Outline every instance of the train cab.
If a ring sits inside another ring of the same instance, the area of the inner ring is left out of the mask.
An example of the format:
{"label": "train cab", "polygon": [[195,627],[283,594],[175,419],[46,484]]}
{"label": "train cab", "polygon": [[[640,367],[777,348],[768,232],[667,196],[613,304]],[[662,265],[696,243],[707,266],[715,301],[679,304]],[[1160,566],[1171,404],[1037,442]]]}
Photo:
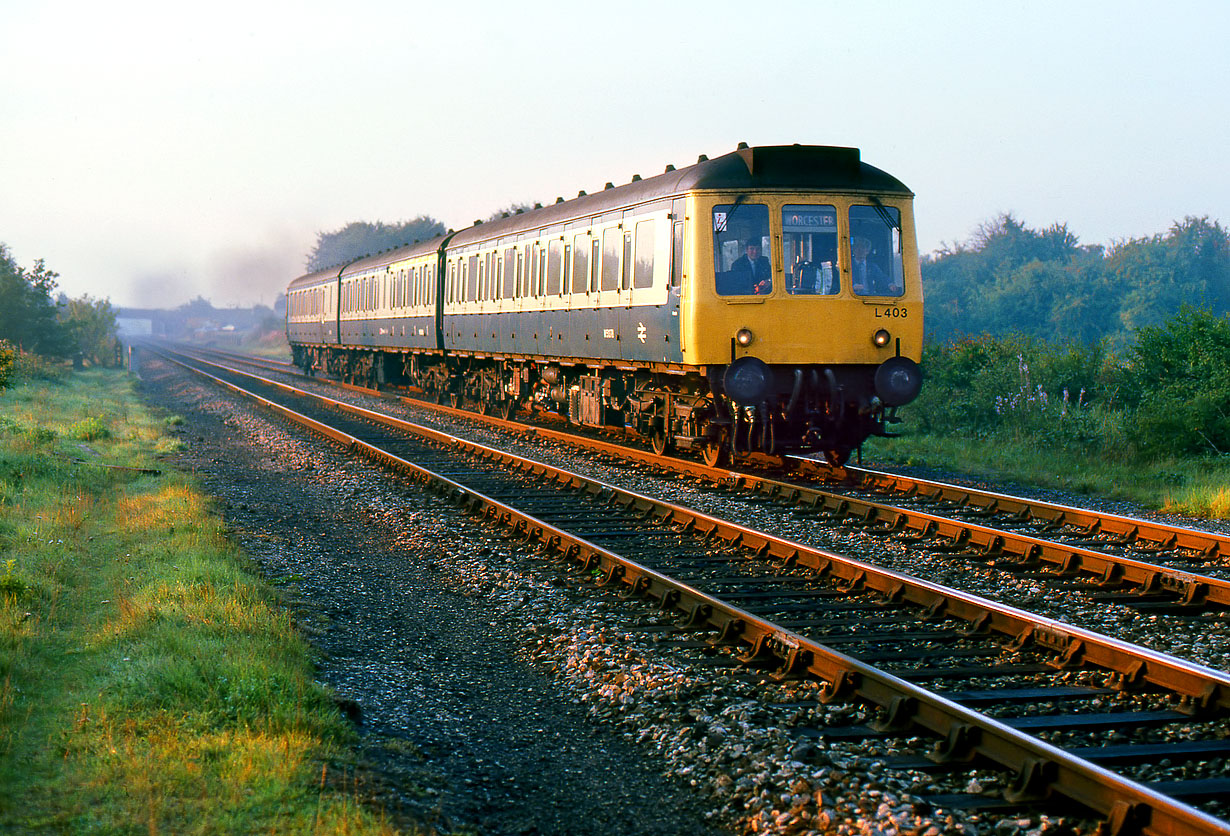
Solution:
{"label": "train cab", "polygon": [[861,162],[857,149],[789,146],[740,150],[729,156],[722,189],[707,189],[699,182],[689,201],[692,254],[686,298],[682,309],[684,362],[706,368],[713,393],[725,398],[731,426],[706,430],[729,438],[733,449],[753,451],[818,448],[841,460],[869,434],[882,434],[898,407],[914,399],[919,389],[923,335],[922,294],[912,208],[912,193],[896,179]]}

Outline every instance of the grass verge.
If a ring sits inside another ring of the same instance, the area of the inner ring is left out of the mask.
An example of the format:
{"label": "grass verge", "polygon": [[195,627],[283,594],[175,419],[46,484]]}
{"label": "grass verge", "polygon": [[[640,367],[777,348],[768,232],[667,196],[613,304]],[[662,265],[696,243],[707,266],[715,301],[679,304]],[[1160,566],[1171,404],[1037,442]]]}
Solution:
{"label": "grass verge", "polygon": [[211,515],[208,502],[186,476],[169,470],[153,476],[138,469],[158,468],[155,454],[173,449],[165,425],[142,407],[122,371],[93,370],[58,380],[37,380],[0,392],[0,832],[193,833],[388,833],[392,828],[321,774],[347,762],[352,733],[324,688],[313,682],[309,652],[271,589],[258,580]]}
{"label": "grass verge", "polygon": [[991,438],[962,438],[906,431],[899,439],[869,439],[863,450],[864,462],[928,467],[961,472],[972,476],[1127,500],[1158,510],[1215,518],[1230,518],[1230,458],[1166,458],[1146,464],[1110,460],[1069,446],[1059,450],[1037,443],[998,436]]}

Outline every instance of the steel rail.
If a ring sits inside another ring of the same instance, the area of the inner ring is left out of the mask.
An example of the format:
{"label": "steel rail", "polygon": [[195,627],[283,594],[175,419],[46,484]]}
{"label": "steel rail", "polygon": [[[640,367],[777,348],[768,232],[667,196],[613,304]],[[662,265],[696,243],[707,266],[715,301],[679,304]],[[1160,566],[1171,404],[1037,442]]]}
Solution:
{"label": "steel rail", "polygon": [[[916,498],[931,502],[947,502],[982,515],[1004,514],[1022,521],[1041,521],[1049,530],[1070,525],[1086,537],[1105,536],[1120,544],[1144,543],[1157,550],[1186,550],[1208,557],[1230,557],[1230,534],[1197,530],[1161,522],[1103,512],[882,471],[851,466],[838,468],[811,458],[791,457],[791,462],[809,477],[882,494]],[[750,484],[754,481],[804,488],[808,487],[726,468],[713,468],[684,459],[670,458],[618,444],[585,438],[585,444],[604,452],[648,464],[670,467],[686,474],[722,482]],[[402,401],[501,426],[514,427],[557,441],[579,443],[576,434],[513,422],[403,396]],[[380,396],[386,393],[350,384],[338,383],[345,388]],[[1185,592],[1187,584],[1181,580],[1175,587]]]}
{"label": "steel rail", "polygon": [[1035,562],[1050,566],[1056,577],[1086,576],[1105,585],[1128,584],[1144,592],[1166,591],[1175,595],[1179,604],[1196,607],[1207,605],[1230,607],[1230,580],[1182,571],[1132,558],[1026,534],[984,526],[966,521],[872,501],[855,496],[829,492],[753,474],[742,473],[734,476],[734,484],[781,501],[856,518],[875,529],[920,540],[931,538],[950,546],[991,556],[1006,556],[1023,563]]}
{"label": "steel rail", "polygon": [[[915,539],[933,538],[947,546],[996,557],[1001,555],[1023,564],[1046,564],[1057,578],[1082,576],[1107,587],[1130,586],[1143,594],[1161,592],[1173,595],[1176,605],[1198,609],[1205,606],[1230,607],[1230,581],[1041,537],[988,527],[958,519],[890,505],[759,474],[712,467],[684,459],[663,458],[649,452],[598,439],[584,438],[582,443],[591,450],[722,483],[829,513],[839,513]],[[803,471],[831,481],[844,471],[856,487],[881,493],[921,497],[931,502],[948,501],[987,515],[998,512],[1015,515],[1018,520],[1040,519],[1055,527],[1063,524],[1084,525],[1083,537],[1101,531],[1125,538],[1130,524],[1153,525],[1145,521],[981,491],[858,468],[835,469],[817,460],[799,459]],[[434,411],[514,429],[526,434],[576,445],[582,441],[573,433],[522,424],[444,405],[426,404]],[[1206,537],[1200,550],[1205,554],[1217,554],[1222,546],[1230,553],[1230,537],[1157,524],[1154,531],[1165,531],[1167,536],[1147,537],[1150,541],[1178,543],[1180,548],[1195,548],[1195,537]],[[350,384],[338,383],[347,390],[382,396],[381,392]],[[422,406],[421,400],[399,396],[401,401]]]}
{"label": "steel rail", "polygon": [[900,495],[935,502],[948,502],[979,513],[1013,515],[1020,519],[1043,521],[1048,527],[1073,526],[1086,536],[1105,535],[1126,544],[1145,543],[1156,549],[1192,551],[1208,557],[1230,557],[1230,535],[1193,529],[1145,519],[1107,513],[946,483],[856,467],[835,469],[824,463],[809,459],[800,459],[800,463],[809,473],[821,478],[884,494]]}
{"label": "steel rail", "polygon": [[[1164,591],[1175,595],[1178,604],[1196,608],[1206,605],[1230,607],[1230,581],[1035,536],[983,526],[970,522],[886,504],[755,473],[712,467],[686,459],[666,458],[618,443],[586,438],[582,442],[587,449],[656,467],[668,467],[676,472],[830,512],[840,513],[920,538],[931,537],[951,545],[993,556],[1001,554],[1023,562],[1036,561],[1053,567],[1057,577],[1082,575],[1107,585],[1128,584],[1144,592]],[[581,440],[573,433],[522,424],[451,407],[428,404],[442,413],[516,429],[531,436],[577,445]],[[1064,518],[1048,511],[1065,507],[1045,504],[1038,517],[1058,526]],[[987,500],[975,508],[987,513],[993,499],[1015,499],[983,491],[978,493]],[[1029,509],[1028,500],[1016,500],[1026,505],[1004,505],[1003,512],[1017,514],[1020,519]],[[1177,540],[1181,545],[1193,542],[1189,536],[1206,536],[1201,532],[1169,526],[1165,528],[1188,533]],[[1080,522],[1101,519],[1097,512],[1081,511]],[[1230,537],[1208,533],[1209,540],[1223,539],[1230,551]],[[346,388],[377,395],[382,393],[345,384]],[[420,406],[423,401],[399,396],[399,400]],[[1130,518],[1109,515],[1106,519],[1126,523]],[[903,485],[905,478],[881,473]],[[825,464],[806,459],[819,467],[832,472]],[[1067,509],[1074,514],[1081,509]]]}
{"label": "steel rail", "polygon": [[[734,606],[445,477],[203,371],[193,370],[351,448],[406,472],[474,513],[498,522],[591,571],[598,570],[605,581],[658,601],[662,609],[681,612],[689,626],[716,629],[719,641],[739,648],[742,661],[775,662],[780,675],[811,675],[822,682],[822,701],[856,697],[886,709],[882,730],[907,732],[917,726],[940,737],[936,759],[962,761],[979,756],[1015,772],[1017,779],[1008,800],[1027,802],[1062,795],[1106,817],[1113,834],[1230,834],[1230,825],[1001,723]],[[1230,711],[1230,676],[1159,653],[823,550],[815,549],[447,434],[241,372],[237,373],[371,421],[411,432],[497,463],[549,478],[706,537],[715,535],[764,557],[776,557],[780,565],[806,565],[819,574],[846,579],[848,588],[872,589],[892,601],[912,601],[933,617],[946,616],[966,620],[976,629],[1014,636],[1018,647],[1030,642],[1061,654],[1063,662],[1095,665],[1119,672],[1121,684],[1155,683],[1187,695],[1193,710]]]}

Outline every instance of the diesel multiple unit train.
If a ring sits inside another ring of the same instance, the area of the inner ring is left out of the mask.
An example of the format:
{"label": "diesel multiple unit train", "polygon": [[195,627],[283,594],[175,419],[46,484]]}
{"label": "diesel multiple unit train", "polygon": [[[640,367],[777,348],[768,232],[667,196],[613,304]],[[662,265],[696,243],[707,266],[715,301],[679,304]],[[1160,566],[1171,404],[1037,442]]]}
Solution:
{"label": "diesel multiple unit train", "polygon": [[741,147],[732,153],[586,194],[300,277],[289,284],[287,330],[296,366],[359,384],[405,386],[446,402],[509,416],[524,406],[555,411],[578,425],[628,428],[648,438],[655,450],[695,450],[711,465],[749,454],[821,453],[840,463],[870,435],[882,435],[920,389],[923,307],[910,190],[892,176],[861,161],[858,149],[816,146]]}

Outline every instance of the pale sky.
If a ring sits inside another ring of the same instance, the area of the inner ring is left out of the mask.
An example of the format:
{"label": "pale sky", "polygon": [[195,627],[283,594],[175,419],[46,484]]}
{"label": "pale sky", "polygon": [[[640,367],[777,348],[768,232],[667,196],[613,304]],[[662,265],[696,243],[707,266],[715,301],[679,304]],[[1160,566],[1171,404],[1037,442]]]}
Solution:
{"label": "pale sky", "polygon": [[402,0],[170,3],[165,0],[0,0],[0,239],[24,268],[43,257],[66,293],[109,298],[114,305],[177,306],[201,294],[219,307],[271,303],[303,266],[317,235],[357,220],[399,222],[425,213],[459,229],[513,202],[546,202],[683,165],[748,144],[827,144],[859,147],[864,160],[897,176],[915,192],[920,250],[966,240],[979,224],[1007,210],[1033,228],[1064,222],[1086,244],[1164,233],[1186,214],[1230,222],[1230,1],[1003,2],[819,0],[760,2],[409,2]]}

